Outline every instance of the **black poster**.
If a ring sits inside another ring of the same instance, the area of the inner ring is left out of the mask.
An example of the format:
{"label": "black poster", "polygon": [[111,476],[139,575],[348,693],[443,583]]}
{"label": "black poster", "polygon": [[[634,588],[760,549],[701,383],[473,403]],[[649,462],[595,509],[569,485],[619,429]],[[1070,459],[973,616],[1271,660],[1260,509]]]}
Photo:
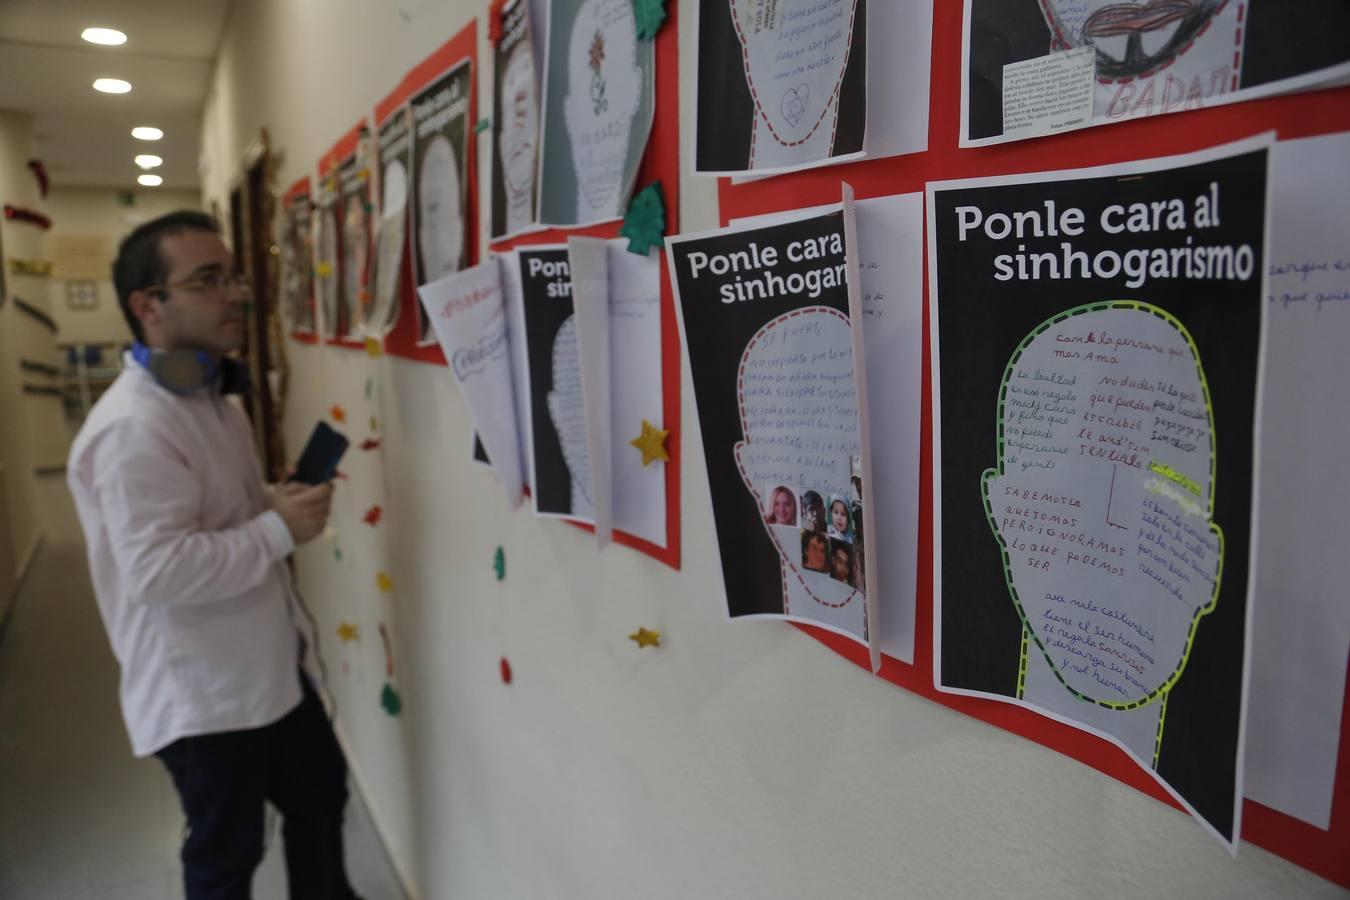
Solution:
{"label": "black poster", "polygon": [[808,166],[819,161],[863,151],[867,113],[867,0],[830,0],[793,7],[775,0],[700,0],[698,22],[696,172],[731,172]]}
{"label": "black poster", "polygon": [[862,453],[852,351],[842,213],[838,211],[787,223],[671,239],[668,244],[704,448],[729,616],[790,618],[818,624],[865,642],[867,629],[863,574],[866,563],[862,522]]}
{"label": "black poster", "polygon": [[[414,245],[414,282],[420,286],[460,270],[466,264],[468,224],[466,220],[468,186],[467,143],[471,127],[468,116],[471,82],[471,61],[466,59],[410,99],[414,123],[412,179],[414,196],[411,213]],[[419,303],[419,343],[435,342],[424,311]]]}
{"label": "black poster", "polygon": [[1253,430],[1260,349],[1265,248],[1267,150],[1254,143],[1179,160],[929,186],[930,271],[934,281],[937,349],[935,504],[938,521],[935,676],[941,688],[1018,702],[1109,738],[1135,757],[1228,843],[1235,839],[1241,794],[1239,755],[1253,486]]}
{"label": "black poster", "polygon": [[572,288],[567,248],[563,246],[543,249],[523,248],[519,250],[530,394],[530,418],[533,440],[533,490],[536,514],[590,520],[594,514],[576,321],[573,311]]}

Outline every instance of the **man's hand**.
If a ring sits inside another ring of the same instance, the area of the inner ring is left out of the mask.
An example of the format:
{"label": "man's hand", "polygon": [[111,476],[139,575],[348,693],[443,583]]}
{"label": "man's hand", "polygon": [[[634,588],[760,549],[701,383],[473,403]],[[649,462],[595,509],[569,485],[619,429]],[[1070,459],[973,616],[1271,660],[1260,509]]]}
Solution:
{"label": "man's hand", "polygon": [[281,517],[290,531],[294,541],[298,545],[306,543],[321,534],[325,526],[330,510],[333,487],[330,483],[312,486],[294,482],[277,485],[270,495],[270,505]]}

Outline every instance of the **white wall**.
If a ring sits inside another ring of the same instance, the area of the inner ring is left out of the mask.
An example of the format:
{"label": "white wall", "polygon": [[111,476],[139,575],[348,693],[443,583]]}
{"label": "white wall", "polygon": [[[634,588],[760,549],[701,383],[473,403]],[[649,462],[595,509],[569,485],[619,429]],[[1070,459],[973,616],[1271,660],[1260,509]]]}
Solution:
{"label": "white wall", "polygon": [[[336,542],[316,542],[299,553],[299,580],[318,619],[344,741],[398,866],[424,898],[837,897],[1330,896],[1333,886],[1254,847],[1231,859],[1188,818],[1066,757],[907,693],[848,664],[787,624],[724,622],[708,489],[685,371],[684,569],[677,573],[619,546],[598,553],[588,535],[564,525],[506,511],[495,481],[468,458],[470,419],[445,370],[408,361],[288,343],[292,390],[286,432],[291,454],[334,402],[344,405],[350,434],[365,438],[373,414],[384,450],[349,454],[335,502]],[[242,0],[234,4],[205,116],[206,194],[223,202],[241,152],[264,125],[284,157],[280,188],[301,174],[418,61],[486,7],[486,0],[407,0],[399,4]],[[712,184],[683,180],[682,227],[696,231],[717,224]],[[404,714],[390,719],[378,707],[385,666],[377,625],[390,624]],[[640,625],[662,631],[666,646],[640,652],[626,636]],[[681,21],[683,83],[691,84],[690,16]],[[341,645],[334,634],[339,620],[359,625],[360,641]],[[490,560],[497,545],[505,547],[508,577],[497,583]],[[360,521],[374,502],[387,511],[375,530]],[[509,658],[516,679],[508,688],[497,677],[500,657]],[[378,592],[374,576],[383,569],[395,578],[392,595]],[[488,110],[486,79],[480,79],[480,106]],[[488,50],[480,20],[480,61]]]}
{"label": "white wall", "polygon": [[[9,259],[41,259],[41,229],[25,221],[0,221],[0,266],[4,267],[7,290],[0,303],[0,471],[4,484],[0,489],[0,517],[8,517],[8,525],[0,525],[0,540],[8,530],[12,547],[0,549],[0,566],[11,571],[0,571],[0,615],[10,600],[15,575],[25,568],[37,546],[41,533],[33,479],[34,466],[64,462],[63,431],[60,400],[47,396],[22,393],[22,383],[59,384],[53,379],[20,371],[19,360],[26,359],[50,365],[57,363],[52,331],[18,310],[13,298],[18,297],[40,310],[48,311],[46,278],[11,273]],[[45,208],[35,180],[26,163],[32,156],[32,117],[26,114],[0,111],[0,201],[41,212]]]}
{"label": "white wall", "polygon": [[54,186],[47,199],[48,215],[53,219],[53,228],[44,234],[43,249],[48,259],[56,258],[59,241],[64,237],[99,239],[106,245],[108,256],[103,277],[97,280],[97,306],[92,309],[72,309],[67,302],[67,280],[60,277],[51,277],[48,284],[51,312],[60,329],[58,339],[62,344],[77,343],[126,342],[131,340],[131,334],[121,313],[111,279],[111,266],[119,241],[139,224],[175,210],[200,208],[200,197],[196,192],[143,189],[130,192],[133,203],[125,206],[118,197],[126,192],[104,188],[79,188]]}

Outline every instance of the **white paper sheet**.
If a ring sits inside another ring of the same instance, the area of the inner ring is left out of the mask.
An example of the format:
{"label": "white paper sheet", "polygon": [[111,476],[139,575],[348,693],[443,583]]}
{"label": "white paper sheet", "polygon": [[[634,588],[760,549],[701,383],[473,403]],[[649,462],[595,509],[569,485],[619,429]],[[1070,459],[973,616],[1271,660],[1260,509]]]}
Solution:
{"label": "white paper sheet", "polygon": [[[501,288],[507,323],[511,362],[515,414],[521,460],[527,461],[533,458],[533,448],[531,443],[528,368],[527,352],[524,325],[523,300],[518,255],[513,251],[498,255]],[[522,466],[522,475],[526,489],[533,490],[532,467],[527,463]]]}
{"label": "white paper sheet", "polygon": [[569,237],[568,252],[572,283],[572,299],[576,325],[591,480],[594,524],[598,547],[603,548],[611,542],[613,529],[611,500],[613,484],[611,462],[611,435],[612,425],[609,312],[609,277],[606,241],[597,238]]}
{"label": "white paper sheet", "polygon": [[610,366],[614,376],[611,386],[613,499],[614,523],[618,529],[662,547],[667,547],[666,512],[666,463],[642,464],[641,453],[628,442],[639,435],[643,419],[662,429],[664,410],[660,292],[660,251],[654,248],[645,257],[628,251],[626,238],[608,242],[609,300]]}
{"label": "white paper sheet", "polygon": [[602,522],[607,517],[613,528],[661,547],[667,545],[666,522],[665,464],[656,462],[643,466],[641,453],[628,443],[639,434],[643,420],[662,428],[663,410],[659,256],[654,250],[645,256],[628,252],[626,239],[570,238],[569,249],[585,397],[597,535],[603,547]]}
{"label": "white paper sheet", "polygon": [[1088,126],[1092,124],[1094,98],[1095,50],[1089,45],[1072,50],[1054,53],[1029,60],[1006,64],[1003,68],[1003,136],[1010,140],[1053,134]]}
{"label": "white paper sheet", "polygon": [[522,503],[522,465],[516,428],[507,323],[502,301],[498,264],[495,258],[477,266],[451,274],[417,288],[430,323],[471,414],[512,510]]}
{"label": "white paper sheet", "polygon": [[1350,521],[1344,478],[1344,448],[1350,445],[1350,371],[1346,365],[1350,334],[1350,133],[1278,143],[1272,158],[1271,245],[1267,313],[1267,346],[1261,440],[1260,538],[1256,562],[1257,590],[1254,620],[1245,796],[1323,829],[1329,828],[1350,640],[1350,555],[1344,549]]}

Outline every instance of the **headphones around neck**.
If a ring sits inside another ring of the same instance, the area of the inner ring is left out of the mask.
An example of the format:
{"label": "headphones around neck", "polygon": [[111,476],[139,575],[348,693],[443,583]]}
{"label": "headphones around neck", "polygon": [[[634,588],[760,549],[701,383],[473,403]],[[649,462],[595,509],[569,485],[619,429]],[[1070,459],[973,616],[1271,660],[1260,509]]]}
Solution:
{"label": "headphones around neck", "polygon": [[248,369],[243,362],[231,358],[216,359],[204,351],[187,349],[161,350],[151,348],[138,341],[132,344],[132,358],[147,371],[158,384],[177,396],[186,397],[207,386],[218,385],[221,394],[246,392],[249,384]]}

